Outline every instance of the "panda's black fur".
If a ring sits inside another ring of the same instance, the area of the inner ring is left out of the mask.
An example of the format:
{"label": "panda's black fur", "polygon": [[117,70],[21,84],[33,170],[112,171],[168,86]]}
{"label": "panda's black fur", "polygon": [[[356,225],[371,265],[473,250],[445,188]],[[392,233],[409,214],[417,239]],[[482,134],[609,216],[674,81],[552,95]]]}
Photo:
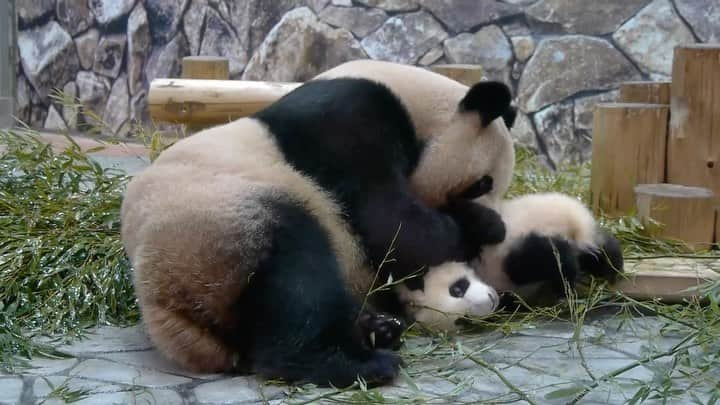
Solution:
{"label": "panda's black fur", "polygon": [[[371,278],[393,242],[393,261],[385,264],[375,281],[383,284],[390,274],[397,280],[425,267],[472,258],[481,246],[501,242],[505,235],[504,225],[496,211],[452,194],[443,206],[434,208],[418,198],[408,183],[427,150],[403,102],[385,85],[364,78],[331,78],[306,82],[254,116],[209,129],[182,140],[163,152],[153,165],[130,182],[122,210],[124,244],[135,269],[136,290],[151,337],[164,354],[188,368],[202,372],[251,371],[270,378],[347,386],[360,377],[372,384],[389,382],[398,372],[400,357],[382,348],[395,348],[402,326],[391,316],[383,315],[383,299],[373,300],[364,308],[362,298],[348,286],[349,279]],[[480,129],[509,114],[509,88],[491,81],[474,85],[461,102],[465,119],[482,121]],[[344,268],[349,262],[328,229],[327,220],[340,230],[345,222],[367,260],[365,268]],[[264,180],[263,170],[277,170],[289,178],[297,177],[306,191],[315,188],[328,196],[286,190],[288,183]],[[244,143],[265,145],[258,149],[242,150],[264,163],[257,165],[250,155],[231,157],[232,143],[242,148]],[[475,189],[488,186],[479,172],[476,179],[446,179]],[[339,218],[326,218],[333,214],[331,199],[343,210]],[[215,149],[218,162],[207,152]],[[368,335],[374,336],[374,346],[368,342]],[[223,150],[223,139],[231,150]]]}
{"label": "panda's black fur", "polygon": [[[436,265],[448,260],[469,260],[477,247],[500,242],[504,237],[504,225],[495,211],[474,203],[467,199],[455,199],[440,209],[447,215],[428,207],[417,199],[408,188],[407,180],[418,162],[423,145],[416,135],[410,118],[401,101],[384,85],[366,79],[345,78],[308,82],[254,116],[268,127],[288,163],[311,177],[338,200],[345,209],[346,219],[357,232],[374,268],[379,266],[394,239],[394,262],[384,264],[378,276],[384,281],[391,272],[395,278],[408,277],[423,267]],[[475,98],[485,97],[500,104],[473,102],[473,98],[463,100],[466,109],[475,104],[488,110],[478,110],[485,126],[508,110],[510,99],[507,87],[496,82],[482,82],[473,87],[469,95]],[[477,183],[485,190],[478,193],[483,195],[492,184],[480,175]]]}

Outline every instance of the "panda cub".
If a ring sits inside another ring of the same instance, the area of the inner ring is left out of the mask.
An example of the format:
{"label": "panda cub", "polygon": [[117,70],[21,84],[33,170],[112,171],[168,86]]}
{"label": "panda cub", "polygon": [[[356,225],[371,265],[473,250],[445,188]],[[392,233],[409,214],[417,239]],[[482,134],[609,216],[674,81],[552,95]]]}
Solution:
{"label": "panda cub", "polygon": [[[409,316],[426,327],[443,330],[455,330],[458,326],[456,321],[463,317],[481,317],[494,311],[500,306],[512,304],[512,293],[531,305],[535,301],[556,301],[564,295],[566,283],[573,287],[581,272],[586,272],[596,277],[614,280],[617,274],[623,271],[623,259],[621,245],[615,237],[599,227],[589,210],[575,198],[559,193],[539,193],[519,197],[502,202],[498,209],[506,226],[506,239],[499,244],[485,246],[477,257],[467,265],[463,263],[447,263],[430,268],[418,287],[411,289],[404,285],[396,288]],[[498,300],[498,293],[506,299]]]}
{"label": "panda cub", "polygon": [[599,226],[588,208],[575,198],[561,193],[550,192],[525,195],[503,202],[498,209],[506,225],[506,239],[500,244],[482,247],[481,254],[470,263],[479,277],[501,293],[512,292],[529,301],[546,298],[538,295],[541,287],[547,286],[557,298],[564,296],[566,282],[572,288],[583,271],[596,277],[614,281],[617,275],[623,271],[622,245],[613,235]]}

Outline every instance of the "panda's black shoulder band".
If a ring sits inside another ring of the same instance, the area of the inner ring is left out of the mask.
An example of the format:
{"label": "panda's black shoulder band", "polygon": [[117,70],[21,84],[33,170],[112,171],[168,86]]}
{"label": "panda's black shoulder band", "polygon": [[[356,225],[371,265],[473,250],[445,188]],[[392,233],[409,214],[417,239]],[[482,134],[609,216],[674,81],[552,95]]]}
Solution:
{"label": "panda's black shoulder band", "polygon": [[501,116],[505,116],[511,109],[510,105],[512,98],[511,92],[508,86],[502,82],[494,81],[484,81],[476,84],[471,87],[459,104],[460,111],[467,112],[475,111],[480,114],[482,125],[486,127],[494,120]]}

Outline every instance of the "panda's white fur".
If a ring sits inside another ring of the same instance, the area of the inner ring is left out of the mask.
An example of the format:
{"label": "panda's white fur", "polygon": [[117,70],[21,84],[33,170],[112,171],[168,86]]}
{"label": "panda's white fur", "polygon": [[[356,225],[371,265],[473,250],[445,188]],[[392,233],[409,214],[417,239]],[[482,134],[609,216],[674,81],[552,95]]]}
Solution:
{"label": "panda's white fur", "polygon": [[[401,302],[406,308],[407,315],[420,324],[432,330],[453,332],[459,328],[457,320],[465,317],[478,318],[492,313],[497,307],[499,300],[497,292],[490,286],[481,280],[475,275],[474,270],[465,263],[455,262],[451,262],[430,268],[423,278],[424,288],[412,290],[404,285],[398,285],[397,290]],[[466,285],[457,287],[463,289],[454,294],[450,290],[457,286],[461,281],[465,281]]]}
{"label": "panda's white fur", "polygon": [[[130,182],[121,208],[122,239],[134,270],[134,280],[143,320],[153,342],[162,353],[185,368],[200,372],[226,372],[248,367],[267,376],[309,380],[316,383],[348,384],[353,381],[355,371],[369,378],[383,379],[396,373],[397,360],[378,351],[365,360],[335,359],[345,353],[299,353],[291,360],[276,356],[281,351],[291,351],[296,344],[286,340],[261,342],[268,346],[255,355],[269,359],[255,369],[243,351],[247,332],[243,320],[263,308],[238,307],[250,284],[259,278],[255,271],[273,252],[272,231],[279,226],[278,212],[267,203],[281,202],[301,210],[319,224],[332,250],[345,283],[356,297],[363,297],[373,274],[356,235],[342,216],[340,205],[328,191],[288,162],[265,122],[255,117],[248,117],[201,131],[176,143],[161,153],[154,163]],[[465,189],[482,175],[490,174],[494,179],[494,190],[505,190],[514,164],[512,141],[502,119],[496,119],[485,127],[476,111],[458,111],[458,104],[471,88],[424,69],[385,62],[357,61],[344,64],[321,75],[316,80],[351,76],[371,79],[390,88],[408,111],[418,135],[425,143],[409,184],[429,207],[444,204],[447,194]],[[303,336],[292,336],[295,340],[315,339],[317,331],[303,330]],[[489,204],[498,199],[502,193],[492,191],[486,198]],[[310,302],[313,311],[327,311],[322,305],[315,306]]]}

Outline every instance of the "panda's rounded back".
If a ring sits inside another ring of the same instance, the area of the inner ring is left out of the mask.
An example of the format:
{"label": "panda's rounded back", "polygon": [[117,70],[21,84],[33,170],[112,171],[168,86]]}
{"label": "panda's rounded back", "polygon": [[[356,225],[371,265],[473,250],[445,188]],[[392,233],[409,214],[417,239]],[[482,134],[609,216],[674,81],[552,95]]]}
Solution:
{"label": "panda's rounded back", "polygon": [[521,196],[504,202],[499,210],[506,224],[507,240],[515,240],[531,232],[548,236],[560,236],[581,246],[589,246],[595,243],[595,236],[597,232],[596,222],[591,212],[581,201],[568,195],[554,192],[538,193]]}
{"label": "panda's rounded back", "polygon": [[372,60],[353,60],[337,66],[317,76],[313,80],[349,77],[369,79],[385,85],[400,101],[408,111],[417,135],[424,143],[424,148],[410,182],[414,190],[428,205],[438,206],[444,203],[447,194],[462,191],[485,174],[493,177],[493,190],[480,199],[485,204],[496,205],[509,187],[515,162],[513,142],[508,129],[502,119],[497,119],[486,127],[482,127],[479,115],[471,112],[459,112],[458,105],[471,87],[426,69],[400,63]]}
{"label": "panda's rounded back", "polygon": [[133,268],[133,279],[144,322],[156,347],[170,358],[192,370],[213,372],[232,369],[239,360],[237,352],[208,330],[211,325],[243,325],[236,318],[240,311],[234,305],[273,246],[273,232],[277,219],[273,203],[290,201],[312,216],[324,230],[349,286],[359,295],[364,293],[370,280],[369,272],[358,271],[365,261],[356,239],[340,215],[340,208],[324,190],[287,164],[263,125],[254,119],[247,118],[204,130],[180,140],[161,153],[153,163],[129,182],[121,207],[121,231],[123,243]]}
{"label": "panda's rounded back", "polygon": [[300,202],[328,233],[337,255],[348,275],[355,277],[351,284],[361,289],[369,282],[354,274],[363,272],[351,271],[363,265],[364,258],[355,236],[340,215],[341,209],[329,194],[313,181],[289,166],[264,125],[253,118],[245,118],[230,123],[210,128],[180,140],[161,153],[151,166],[130,182],[122,207],[123,239],[131,256],[138,241],[143,241],[144,230],[161,221],[173,222],[176,227],[187,226],[189,233],[194,229],[186,223],[186,216],[197,217],[196,209],[213,218],[231,217],[235,220],[223,222],[235,224],[235,229],[243,229],[242,224],[255,224],[253,220],[237,214],[238,209],[244,209],[243,202],[252,205],[257,198],[265,195],[271,200],[285,194]]}

